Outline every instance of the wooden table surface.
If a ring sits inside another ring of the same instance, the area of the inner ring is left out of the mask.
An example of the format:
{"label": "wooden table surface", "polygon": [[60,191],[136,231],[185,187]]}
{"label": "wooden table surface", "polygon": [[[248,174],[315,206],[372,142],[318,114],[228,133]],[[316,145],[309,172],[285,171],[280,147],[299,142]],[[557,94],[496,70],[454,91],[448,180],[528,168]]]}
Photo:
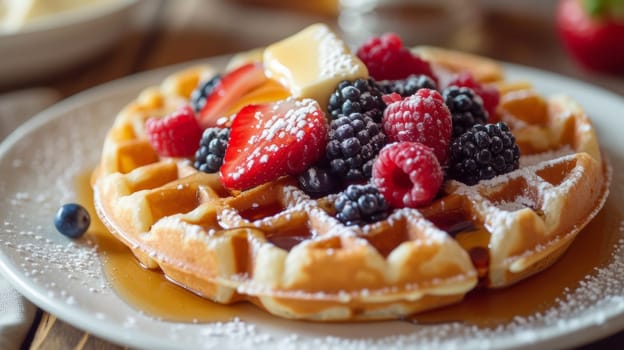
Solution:
{"label": "wooden table surface", "polygon": [[[213,1],[195,0],[176,1],[150,0],[141,5],[141,25],[129,32],[113,47],[104,53],[70,70],[36,81],[0,88],[0,93],[26,88],[43,86],[56,89],[64,98],[100,84],[135,73],[194,59],[240,51],[263,46],[293,33],[309,24],[320,22],[328,23],[355,43],[362,39],[362,32],[352,31],[336,15],[335,0],[323,0],[316,2],[295,2],[298,9],[275,6],[260,6],[248,3],[258,3],[263,1]],[[404,37],[406,45],[428,44],[463,49],[505,61],[531,66],[552,71],[600,86],[624,96],[624,78],[585,72],[579,69],[566,55],[559,44],[549,16],[530,16],[481,9],[471,21],[455,23],[462,30],[440,31],[438,36],[418,37],[418,31],[410,30],[410,26],[399,29],[389,27],[385,30],[396,31]],[[40,311],[23,348],[38,349],[122,349],[117,346],[75,328],[47,313]],[[582,348],[602,348],[624,348],[624,331]],[[447,22],[440,20],[437,25],[444,26]],[[274,5],[281,1],[265,1]]]}

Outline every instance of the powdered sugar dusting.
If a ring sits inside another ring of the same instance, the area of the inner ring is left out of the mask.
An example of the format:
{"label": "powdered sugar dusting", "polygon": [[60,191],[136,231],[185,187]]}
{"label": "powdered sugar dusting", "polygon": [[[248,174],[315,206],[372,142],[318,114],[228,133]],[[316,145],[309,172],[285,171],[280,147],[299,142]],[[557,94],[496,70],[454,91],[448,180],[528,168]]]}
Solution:
{"label": "powdered sugar dusting", "polygon": [[520,210],[526,208],[536,208],[536,204],[533,198],[526,196],[517,196],[512,202],[508,202],[508,201],[496,203],[495,204],[498,208],[507,211],[513,211]]}
{"label": "powdered sugar dusting", "polygon": [[[77,301],[66,292],[67,284],[79,284],[91,293],[96,293],[107,291],[109,283],[101,279],[101,275],[97,269],[98,263],[98,256],[94,244],[87,240],[81,243],[68,242],[64,243],[58,243],[48,237],[47,231],[41,228],[24,230],[6,221],[2,231],[3,235],[0,239],[0,245],[4,246],[6,250],[18,256],[23,260],[20,265],[25,276],[44,283],[48,290],[47,295],[51,297],[59,297],[72,304]],[[46,274],[55,270],[61,272],[66,278],[66,282],[54,281],[49,281]],[[21,241],[26,237],[25,243],[13,243]],[[13,239],[7,240],[11,237],[18,237],[23,239]]]}
{"label": "powdered sugar dusting", "polygon": [[271,155],[287,149],[294,142],[303,142],[307,130],[311,130],[316,127],[315,123],[322,118],[320,109],[316,101],[309,99],[297,100],[290,98],[273,104],[271,109],[258,111],[254,114],[253,122],[247,126],[253,134],[247,141],[247,147],[240,152],[246,155],[245,161],[231,171],[228,175],[237,180],[245,173],[251,170],[256,163],[265,164],[270,163]]}
{"label": "powdered sugar dusting", "polygon": [[319,75],[321,79],[339,77],[346,77],[357,73],[361,68],[362,63],[357,61],[354,56],[350,54],[342,41],[332,32],[326,26],[319,26],[315,36],[319,43],[319,57],[323,58],[324,62],[319,62],[318,66],[320,69]]}
{"label": "powdered sugar dusting", "polygon": [[538,164],[542,162],[574,154],[576,152],[569,145],[565,145],[562,147],[557,149],[535,154],[529,155],[523,155],[520,159],[520,166],[522,167],[534,165]]}

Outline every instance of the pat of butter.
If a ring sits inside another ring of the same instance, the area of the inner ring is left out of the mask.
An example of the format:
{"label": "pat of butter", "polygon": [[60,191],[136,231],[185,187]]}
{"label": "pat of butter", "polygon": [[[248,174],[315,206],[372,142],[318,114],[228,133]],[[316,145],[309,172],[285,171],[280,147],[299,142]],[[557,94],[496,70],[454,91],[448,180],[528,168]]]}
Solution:
{"label": "pat of butter", "polygon": [[287,88],[295,98],[311,98],[317,101],[322,108],[326,109],[330,96],[340,81],[345,80],[352,80],[368,77],[368,70],[362,61],[350,52],[349,48],[324,24],[315,24],[290,37],[271,45],[265,49],[263,59],[266,75],[270,78],[277,80]]}

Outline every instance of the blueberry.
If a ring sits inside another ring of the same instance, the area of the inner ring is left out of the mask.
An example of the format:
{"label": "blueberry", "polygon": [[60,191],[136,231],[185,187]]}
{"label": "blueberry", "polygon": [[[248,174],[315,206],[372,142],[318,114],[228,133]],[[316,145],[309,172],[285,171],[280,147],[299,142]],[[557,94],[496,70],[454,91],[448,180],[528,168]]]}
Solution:
{"label": "blueberry", "polygon": [[78,238],[86,232],[90,224],[90,216],[87,210],[79,204],[70,203],[62,206],[58,211],[55,217],[54,222],[55,226],[60,233],[71,238]]}
{"label": "blueberry", "polygon": [[299,184],[302,189],[313,198],[324,196],[335,191],[337,187],[336,180],[329,174],[328,170],[317,167],[313,167],[308,169],[298,177]]}

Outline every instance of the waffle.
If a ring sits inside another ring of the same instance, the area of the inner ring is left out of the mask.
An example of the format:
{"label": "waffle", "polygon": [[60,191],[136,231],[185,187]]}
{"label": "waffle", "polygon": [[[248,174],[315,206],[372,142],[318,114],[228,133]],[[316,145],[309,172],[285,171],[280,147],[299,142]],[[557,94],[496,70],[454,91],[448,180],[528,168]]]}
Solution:
{"label": "waffle", "polygon": [[577,103],[565,96],[542,98],[529,85],[505,82],[502,68],[492,61],[438,49],[430,49],[428,58],[439,71],[472,70],[484,81],[496,83],[502,95],[497,117],[509,123],[522,151],[521,167],[516,171],[470,186],[454,181],[446,181],[441,197],[425,208],[395,210],[383,221],[362,226],[345,226],[335,218],[334,195],[318,199],[310,198],[296,186],[295,180],[287,176],[242,192],[226,190],[217,175],[198,172],[187,159],[162,158],[152,149],[144,133],[145,119],[165,115],[187,101],[192,90],[199,82],[216,73],[210,66],[193,67],[170,76],[159,86],[148,88],[120,112],[106,137],[100,165],[93,177],[95,206],[99,216],[115,237],[129,247],[142,265],[151,269],[161,269],[169,280],[213,301],[227,304],[243,300],[249,301],[275,315],[287,318],[328,321],[393,319],[460,301],[466,293],[479,286],[491,288],[505,287],[542,270],[554,262],[605,203],[610,176],[609,169],[600,152],[596,135],[589,118]]}

